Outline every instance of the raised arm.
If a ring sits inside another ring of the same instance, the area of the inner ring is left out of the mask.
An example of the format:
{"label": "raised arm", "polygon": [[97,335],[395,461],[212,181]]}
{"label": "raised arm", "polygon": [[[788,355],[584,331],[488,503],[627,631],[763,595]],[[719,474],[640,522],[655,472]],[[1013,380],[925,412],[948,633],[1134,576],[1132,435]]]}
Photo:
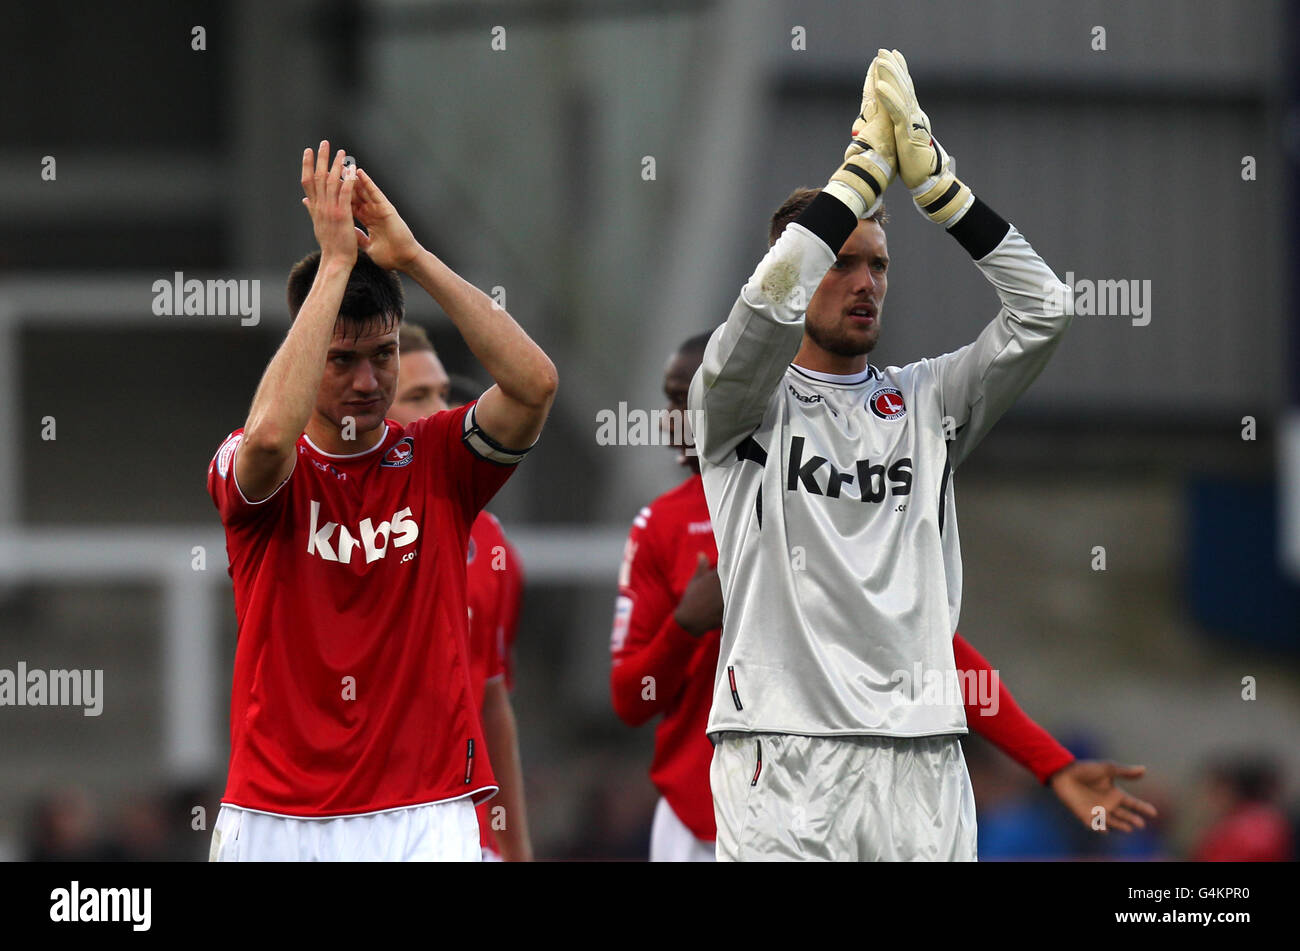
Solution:
{"label": "raised arm", "polygon": [[899,174],[922,214],[944,227],[965,248],[997,292],[1003,308],[972,345],[929,361],[936,375],[952,441],[948,457],[955,468],[1044,367],[1070,323],[1064,286],[1018,232],[983,203],[955,175],[952,160],[932,135],[929,118],[920,107],[904,57],[897,51],[878,51],[876,94],[893,121]]}
{"label": "raised arm", "polygon": [[352,194],[355,184],[353,172],[344,170],[344,152],[340,149],[330,165],[328,141],[322,141],[317,152],[308,149],[303,152],[301,182],[322,258],[309,293],[282,344],[268,366],[257,389],[234,460],[234,468],[238,487],[250,503],[267,498],[290,476],[296,456],[295,443],[308,424],[325,370],[326,358],[346,285],[357,256],[358,232],[353,223]]}
{"label": "raised arm", "polygon": [[1064,286],[1014,227],[1006,223],[976,198],[970,212],[951,231],[972,255],[977,266],[997,292],[1002,307],[973,343],[931,361],[940,389],[944,416],[951,420],[949,458],[955,469],[1006,411],[1042,371],[1062,339],[1071,319],[1065,304]]}
{"label": "raised arm", "polygon": [[874,213],[897,168],[893,126],[889,115],[876,103],[874,78],[877,66],[874,61],[864,84],[861,107],[844,160],[820,195],[783,232],[745,284],[726,322],[711,337],[700,368],[692,381],[689,400],[697,452],[715,465],[723,464],[728,454],[760,424],[772,394],[801,345],[805,308],[859,220]]}
{"label": "raised arm", "polygon": [[495,381],[474,406],[475,424],[498,446],[514,450],[527,449],[537,440],[554,398],[558,382],[554,364],[502,307],[459,276],[418,242],[393,205],[363,169],[357,169],[358,185],[354,199],[354,213],[370,234],[359,238],[360,246],[382,267],[401,270],[418,283],[448,314],[476,358]]}
{"label": "raised arm", "polygon": [[697,452],[709,462],[720,466],[735,447],[760,425],[772,394],[799,348],[803,335],[805,309],[839,250],[858,223],[855,214],[824,190],[799,217],[786,228],[745,284],[725,323],[712,335],[690,389],[689,400]]}

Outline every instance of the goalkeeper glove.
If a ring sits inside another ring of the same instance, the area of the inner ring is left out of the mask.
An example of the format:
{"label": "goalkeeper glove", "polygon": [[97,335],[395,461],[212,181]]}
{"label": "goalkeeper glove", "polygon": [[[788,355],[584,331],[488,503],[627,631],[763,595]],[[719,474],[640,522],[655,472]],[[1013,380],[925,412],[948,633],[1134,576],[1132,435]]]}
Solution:
{"label": "goalkeeper glove", "polygon": [[861,219],[872,215],[881,203],[884,191],[897,173],[897,155],[894,142],[893,120],[877,100],[875,93],[877,61],[873,61],[864,83],[860,112],[852,127],[852,140],[844,155],[844,162],[832,176],[825,189],[845,204]]}
{"label": "goalkeeper glove", "polygon": [[955,225],[975,201],[971,189],[955,177],[953,160],[932,136],[929,118],[919,105],[905,59],[900,52],[880,49],[873,66],[876,70],[875,94],[892,120],[900,178],[909,189],[919,210],[933,221],[948,227]]}

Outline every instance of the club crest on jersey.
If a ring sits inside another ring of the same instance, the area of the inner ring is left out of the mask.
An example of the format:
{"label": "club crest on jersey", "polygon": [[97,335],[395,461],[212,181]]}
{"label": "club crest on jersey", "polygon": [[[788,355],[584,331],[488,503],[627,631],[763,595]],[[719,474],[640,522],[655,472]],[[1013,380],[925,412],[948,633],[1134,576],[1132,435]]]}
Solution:
{"label": "club crest on jersey", "polygon": [[873,413],[879,418],[887,420],[895,420],[903,418],[906,414],[906,409],[901,392],[895,387],[886,387],[874,391],[868,399],[868,405]]}
{"label": "club crest on jersey", "polygon": [[408,436],[401,439],[386,452],[381,462],[382,467],[403,467],[409,465],[413,460],[413,439]]}

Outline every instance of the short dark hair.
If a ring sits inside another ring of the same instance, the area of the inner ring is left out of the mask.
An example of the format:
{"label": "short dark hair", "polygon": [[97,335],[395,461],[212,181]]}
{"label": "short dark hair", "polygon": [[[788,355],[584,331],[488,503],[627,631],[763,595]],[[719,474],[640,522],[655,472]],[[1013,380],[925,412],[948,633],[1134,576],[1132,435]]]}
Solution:
{"label": "short dark hair", "polygon": [[419,352],[430,352],[436,355],[436,351],[425,329],[419,325],[403,321],[399,326],[399,339],[398,348],[400,354]]}
{"label": "short dark hair", "polygon": [[[357,259],[351,271],[339,309],[338,318],[357,338],[373,331],[387,332],[401,323],[404,313],[404,293],[397,273],[380,268],[364,251],[358,251]],[[298,261],[291,270],[287,286],[287,299],[291,320],[295,319],[310,291],[319,267],[321,253],[318,249]]]}
{"label": "short dark hair", "polygon": [[708,342],[713,334],[714,330],[709,330],[690,337],[679,346],[675,352],[679,354],[691,355],[698,354],[702,355],[706,348]]}
{"label": "short dark hair", "polygon": [[[801,187],[794,190],[783,202],[772,216],[769,225],[769,246],[774,245],[789,223],[798,218],[821,192],[820,188]],[[890,220],[883,200],[876,211],[866,219],[873,221],[882,226]]]}

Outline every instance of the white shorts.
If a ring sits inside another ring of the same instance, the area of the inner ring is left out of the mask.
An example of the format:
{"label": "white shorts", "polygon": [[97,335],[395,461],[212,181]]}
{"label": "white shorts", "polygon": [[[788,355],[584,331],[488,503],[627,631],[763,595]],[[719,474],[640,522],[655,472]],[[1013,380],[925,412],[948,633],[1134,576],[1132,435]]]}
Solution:
{"label": "white shorts", "polygon": [[698,839],[679,818],[666,799],[661,797],[656,807],[651,831],[650,862],[712,862],[716,860],[715,842]]}
{"label": "white shorts", "polygon": [[822,737],[731,732],[718,735],[709,773],[718,828],[717,855],[718,861],[974,861],[976,857],[976,818],[973,791],[957,736],[906,738],[868,736]]}
{"label": "white shorts", "polygon": [[290,817],[257,812],[222,803],[213,833],[209,862],[266,861],[479,861],[481,856],[478,823],[474,805],[468,797],[456,800],[361,815],[322,819]]}

